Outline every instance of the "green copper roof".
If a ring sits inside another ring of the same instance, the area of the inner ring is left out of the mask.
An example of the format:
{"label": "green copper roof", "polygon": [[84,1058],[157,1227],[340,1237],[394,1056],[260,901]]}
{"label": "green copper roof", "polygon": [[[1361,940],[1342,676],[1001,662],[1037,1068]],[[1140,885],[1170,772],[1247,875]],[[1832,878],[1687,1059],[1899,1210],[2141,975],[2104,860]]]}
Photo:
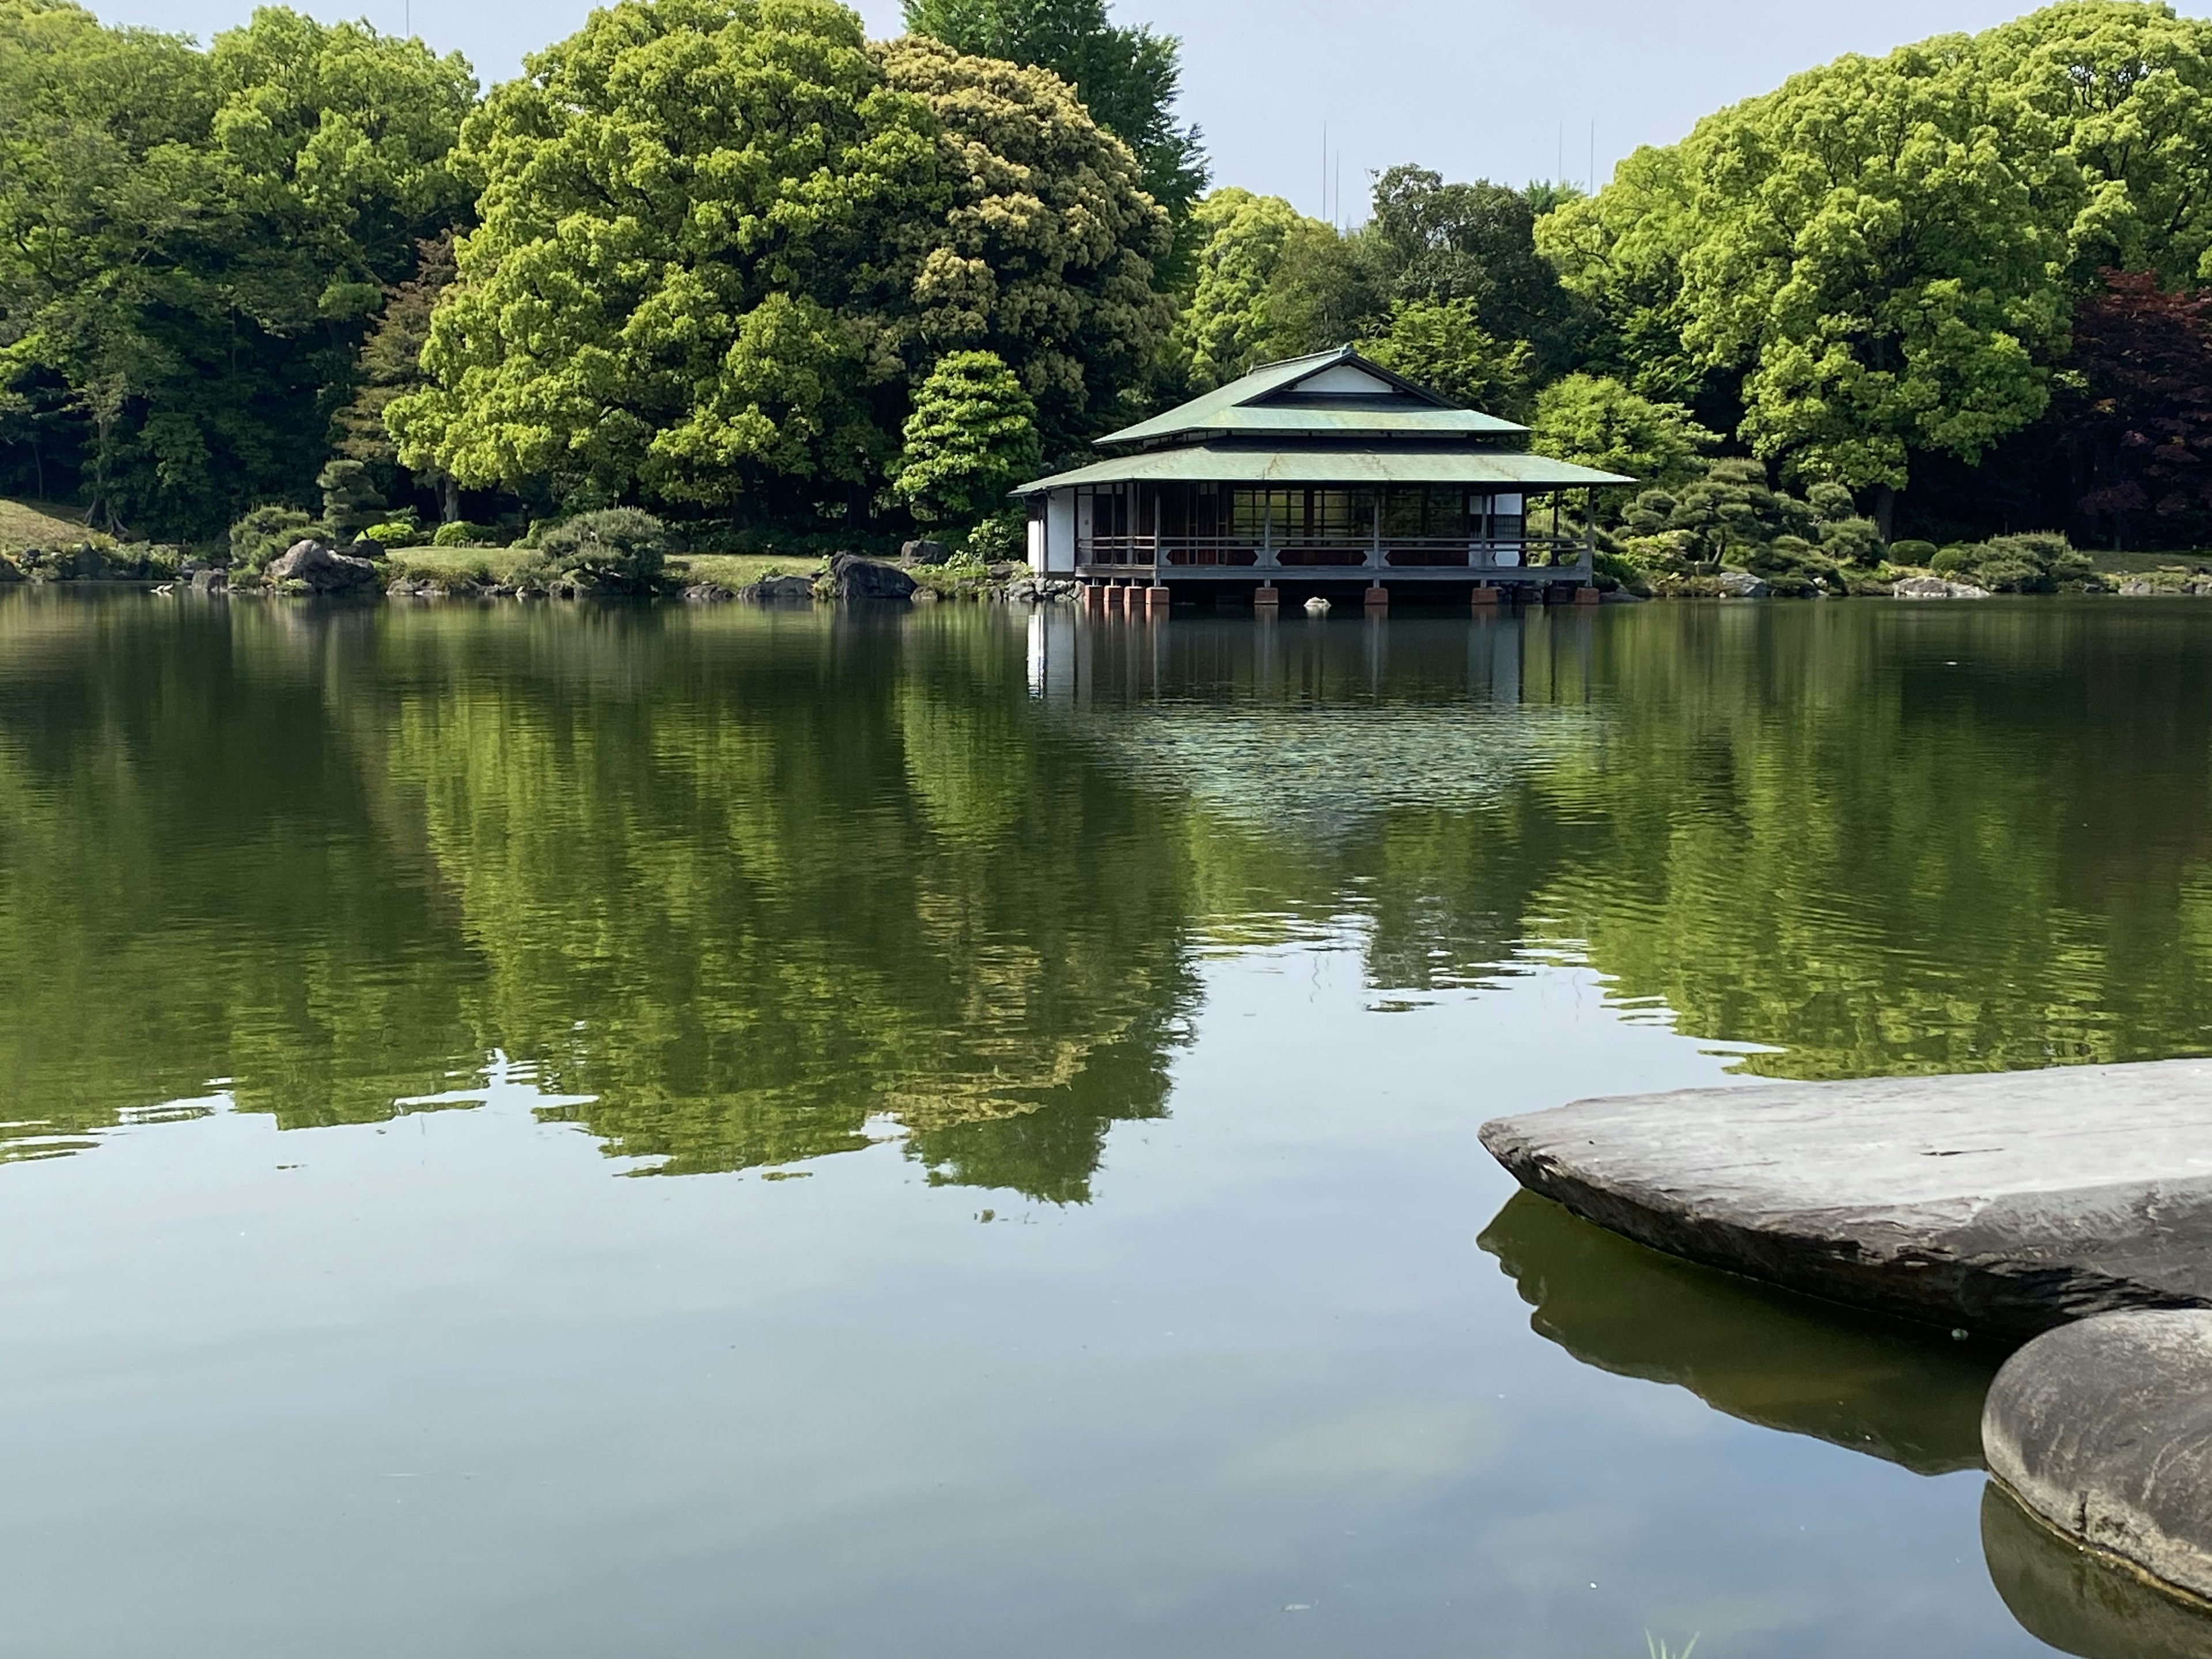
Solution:
{"label": "green copper roof", "polygon": [[1486,448],[1355,444],[1273,448],[1263,446],[1205,443],[1126,454],[1025,484],[1013,494],[1026,495],[1079,485],[1130,482],[1211,482],[1237,484],[1328,484],[1349,486],[1425,483],[1465,484],[1504,489],[1632,484],[1635,480],[1571,463],[1522,453]]}
{"label": "green copper roof", "polygon": [[1158,416],[1101,438],[1098,446],[1111,448],[1202,435],[1310,436],[1345,441],[1362,434],[1503,437],[1524,434],[1527,428],[1478,411],[1461,408],[1344,348],[1269,365]]}

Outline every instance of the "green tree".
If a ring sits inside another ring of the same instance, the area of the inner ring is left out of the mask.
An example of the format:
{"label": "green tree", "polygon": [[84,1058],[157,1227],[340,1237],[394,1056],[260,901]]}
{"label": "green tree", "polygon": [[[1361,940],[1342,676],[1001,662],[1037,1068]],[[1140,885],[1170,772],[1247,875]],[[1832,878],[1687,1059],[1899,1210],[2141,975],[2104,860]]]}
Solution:
{"label": "green tree", "polygon": [[855,15],[829,0],[631,0],[594,14],[580,33],[531,59],[528,76],[498,88],[467,126],[465,147],[486,179],[482,227],[459,244],[459,279],[434,314],[422,362],[432,384],[392,399],[386,417],[405,465],[442,469],[468,485],[543,483],[570,502],[623,498],[795,514],[866,501],[895,458],[915,372],[951,349],[996,350],[1037,404],[1040,430],[1061,446],[1117,417],[1171,320],[1151,262],[1168,245],[1166,215],[1139,191],[1127,148],[1091,124],[1065,85],[1042,71],[964,58],[927,39],[869,47]]}
{"label": "green tree", "polygon": [[1703,472],[1702,455],[1717,441],[1717,435],[1698,424],[1681,404],[1647,398],[1612,378],[1578,373],[1557,380],[1537,393],[1532,422],[1532,447],[1541,453],[1627,476],[1662,489],[1687,483]]}
{"label": "green tree", "polygon": [[[381,310],[365,337],[356,362],[354,395],[337,410],[331,423],[331,450],[336,456],[365,463],[380,489],[395,494],[404,482],[397,452],[385,422],[385,411],[397,397],[424,384],[420,362],[436,299],[455,276],[453,238],[449,235],[420,242],[415,275],[386,289]],[[444,489],[443,517],[450,521],[459,514],[451,477],[433,471],[419,481]]]}
{"label": "green tree", "polygon": [[405,273],[416,237],[434,234],[465,211],[472,187],[450,153],[474,88],[465,64],[350,23],[327,27],[281,9],[264,9],[201,54],[181,39],[101,26],[82,9],[37,0],[0,0],[0,390],[8,392],[0,466],[73,482],[97,521],[171,533],[207,533],[253,500],[306,494],[322,459],[322,434],[382,284]]}
{"label": "green tree", "polygon": [[1181,85],[1180,41],[1145,26],[1115,27],[1109,21],[1104,0],[903,0],[904,21],[909,32],[935,38],[963,54],[1044,68],[1073,87],[1096,123],[1127,143],[1137,157],[1141,186],[1181,224],[1205,190],[1208,170],[1200,129],[1177,124],[1174,109]]}
{"label": "green tree", "polygon": [[1207,391],[1241,376],[1260,363],[1289,354],[1281,350],[1271,296],[1287,241],[1308,222],[1283,198],[1259,196],[1237,187],[1224,187],[1210,192],[1194,211],[1193,222],[1198,239],[1193,289],[1176,319],[1170,346],[1178,372],[1192,392]]}
{"label": "green tree", "polygon": [[894,488],[926,520],[974,518],[1003,508],[1009,489],[1033,473],[1041,460],[1033,403],[1002,359],[989,352],[957,352],[943,358],[923,383],[903,431],[904,445]]}
{"label": "green tree", "polygon": [[322,524],[326,532],[336,540],[349,541],[379,516],[386,503],[381,492],[377,489],[365,462],[337,456],[324,465],[316,479],[323,503]]}
{"label": "green tree", "polygon": [[1399,300],[1392,304],[1385,334],[1364,343],[1361,349],[1374,361],[1453,400],[1511,420],[1527,415],[1536,358],[1533,349],[1522,340],[1502,341],[1481,326],[1476,301],[1465,298]]}
{"label": "green tree", "polygon": [[1847,57],[1706,119],[1680,146],[1638,153],[1595,199],[1566,204],[1539,223],[1537,244],[1606,314],[1638,392],[1687,398],[1719,380],[1741,396],[1742,438],[1790,472],[1869,491],[1881,519],[1917,453],[1945,453],[1971,463],[2042,413],[2073,304],[2100,264],[2120,262],[2179,276],[2202,264],[2212,230],[2212,25],[2125,0],[2069,0],[1978,36],[1942,36],[1875,59]]}
{"label": "green tree", "polygon": [[1537,207],[1531,193],[1483,180],[1449,184],[1436,172],[1407,164],[1390,167],[1376,179],[1373,193],[1373,216],[1367,233],[1392,294],[1401,299],[1468,302],[1480,327],[1502,340],[1538,342],[1542,355],[1557,366],[1570,354],[1567,328],[1572,305],[1550,264],[1537,253],[1534,234]]}

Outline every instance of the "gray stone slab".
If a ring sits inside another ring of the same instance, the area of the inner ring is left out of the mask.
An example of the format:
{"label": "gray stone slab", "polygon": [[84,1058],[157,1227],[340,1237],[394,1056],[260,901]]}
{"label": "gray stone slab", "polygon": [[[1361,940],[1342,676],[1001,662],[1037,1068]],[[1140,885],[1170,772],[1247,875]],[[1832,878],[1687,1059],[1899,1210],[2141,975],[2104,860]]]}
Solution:
{"label": "gray stone slab", "polygon": [[1991,1386],[1982,1417],[1984,1449],[1990,1472],[2027,1510],[2059,1533],[2197,1598],[2212,1598],[2212,1312],[2164,1311],[2102,1316],[2046,1334],[2024,1346],[2006,1363]]}
{"label": "gray stone slab", "polygon": [[2029,1334],[2098,1313],[2132,1308],[2212,1306],[2212,1060],[2181,1060],[2010,1073],[1723,1088],[1589,1101],[1484,1125],[1482,1142],[1522,1184],[1587,1218],[1650,1247],[1832,1299],[1974,1331]]}

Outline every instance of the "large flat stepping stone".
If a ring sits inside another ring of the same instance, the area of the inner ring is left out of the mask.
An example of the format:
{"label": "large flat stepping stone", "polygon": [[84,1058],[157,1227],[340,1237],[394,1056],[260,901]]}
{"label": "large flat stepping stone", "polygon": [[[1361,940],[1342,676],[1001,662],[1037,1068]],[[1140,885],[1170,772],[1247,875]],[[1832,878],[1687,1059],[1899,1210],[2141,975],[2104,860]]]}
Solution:
{"label": "large flat stepping stone", "polygon": [[2011,1073],[1722,1088],[1594,1100],[1485,1124],[1482,1142],[1522,1184],[1588,1219],[1652,1248],[1844,1303],[1980,1332],[2033,1333],[2099,1313],[2133,1308],[2212,1306],[2212,1060],[2180,1060]]}
{"label": "large flat stepping stone", "polygon": [[[2105,1316],[2051,1332],[2027,1345],[2008,1361],[1991,1386],[1983,1418],[1984,1450],[1991,1475],[2026,1510],[2061,1537],[2127,1565],[2202,1602],[2212,1597],[2212,1312],[2172,1311]],[[2203,1623],[2198,1633],[2212,1638],[2212,1623]]]}

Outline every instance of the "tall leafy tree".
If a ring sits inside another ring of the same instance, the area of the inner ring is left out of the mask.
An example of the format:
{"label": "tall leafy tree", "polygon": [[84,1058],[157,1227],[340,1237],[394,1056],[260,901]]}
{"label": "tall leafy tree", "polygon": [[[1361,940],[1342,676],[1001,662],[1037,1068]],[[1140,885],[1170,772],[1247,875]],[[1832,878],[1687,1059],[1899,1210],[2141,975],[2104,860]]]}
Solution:
{"label": "tall leafy tree", "polygon": [[1369,327],[1384,308],[1364,241],[1301,214],[1285,199],[1224,186],[1208,194],[1192,216],[1196,240],[1193,287],[1175,326],[1171,353],[1176,373],[1192,392],[1207,390],[1243,374],[1257,365],[1345,343]]}
{"label": "tall leafy tree", "polygon": [[1388,169],[1376,181],[1369,234],[1394,296],[1403,300],[1468,303],[1480,327],[1502,340],[1539,342],[1546,356],[1558,362],[1567,356],[1566,330],[1572,307],[1551,264],[1536,252],[1534,236],[1537,198],[1492,182],[1448,183],[1435,171],[1402,164]]}
{"label": "tall leafy tree", "polygon": [[1717,442],[1717,435],[1697,423],[1687,409],[1677,404],[1648,398],[1610,378],[1577,372],[1547,386],[1535,397],[1532,430],[1532,446],[1544,454],[1630,477],[1650,486],[1667,489],[1686,484],[1704,472],[1703,454]]}
{"label": "tall leafy tree", "polygon": [[1127,143],[1137,156],[1142,186],[1181,223],[1206,185],[1208,170],[1200,129],[1177,123],[1174,108],[1181,87],[1180,41],[1144,26],[1116,27],[1109,21],[1104,0],[903,0],[908,30],[934,38],[967,54],[1045,68],[1076,88],[1094,121]]}
{"label": "tall leafy tree", "polygon": [[2115,258],[2172,276],[2197,268],[2211,242],[2212,25],[2130,0],[2068,0],[1980,36],[1942,36],[1878,58],[1845,58],[1704,121],[1681,145],[1632,156],[1603,192],[1547,216],[1537,238],[1573,286],[1603,307],[1639,392],[1684,398],[1722,378],[1741,396],[1742,439],[1792,472],[1861,487],[1883,511],[1919,455],[1946,454],[1971,464],[2044,412],[2074,302]]}
{"label": "tall leafy tree", "polygon": [[467,155],[483,173],[483,225],[459,245],[459,279],[435,313],[422,361],[432,384],[392,400],[386,418],[408,465],[441,468],[468,485],[545,486],[574,505],[635,495],[655,502],[780,512],[865,503],[895,459],[912,386],[947,351],[995,350],[1035,401],[1047,440],[1061,445],[1121,415],[1121,395],[1149,363],[1170,319],[1152,262],[1168,245],[1167,216],[1138,189],[1127,148],[1097,130],[1064,84],[1041,71],[968,58],[927,39],[870,47],[854,14],[828,0],[629,0],[595,14],[579,33],[531,59],[526,76],[497,88],[465,130]]}
{"label": "tall leafy tree", "polygon": [[450,153],[474,86],[465,64],[350,24],[327,27],[272,7],[198,53],[181,39],[102,27],[87,11],[49,0],[0,0],[0,388],[8,391],[0,465],[76,487],[96,520],[120,528],[204,534],[257,497],[307,495],[322,458],[321,434],[331,410],[347,392],[355,349],[386,283],[405,274],[416,236],[434,234],[465,211],[471,188]]}
{"label": "tall leafy tree", "polygon": [[[415,275],[386,289],[382,307],[362,343],[356,362],[354,396],[332,417],[331,448],[336,456],[365,464],[380,489],[393,495],[403,487],[397,451],[386,424],[385,413],[394,398],[424,384],[420,362],[436,299],[455,277],[453,239],[449,235],[420,242]],[[459,515],[453,481],[448,474],[434,472],[423,481],[441,489],[444,516],[450,520]]]}
{"label": "tall leafy tree", "polygon": [[2109,530],[2115,545],[2124,543],[2129,524],[2154,518],[2200,530],[2212,505],[2212,290],[2164,291],[2151,272],[2108,272],[2103,292],[2083,307],[2075,324],[2073,362],[2081,389],[2063,408],[2074,434],[2089,451],[2079,510]]}
{"label": "tall leafy tree", "polygon": [[1499,339],[1482,326],[1478,306],[1472,299],[1401,299],[1392,305],[1385,332],[1363,343],[1363,349],[1375,361],[1448,398],[1511,420],[1526,416],[1534,371],[1534,353],[1524,341]]}

